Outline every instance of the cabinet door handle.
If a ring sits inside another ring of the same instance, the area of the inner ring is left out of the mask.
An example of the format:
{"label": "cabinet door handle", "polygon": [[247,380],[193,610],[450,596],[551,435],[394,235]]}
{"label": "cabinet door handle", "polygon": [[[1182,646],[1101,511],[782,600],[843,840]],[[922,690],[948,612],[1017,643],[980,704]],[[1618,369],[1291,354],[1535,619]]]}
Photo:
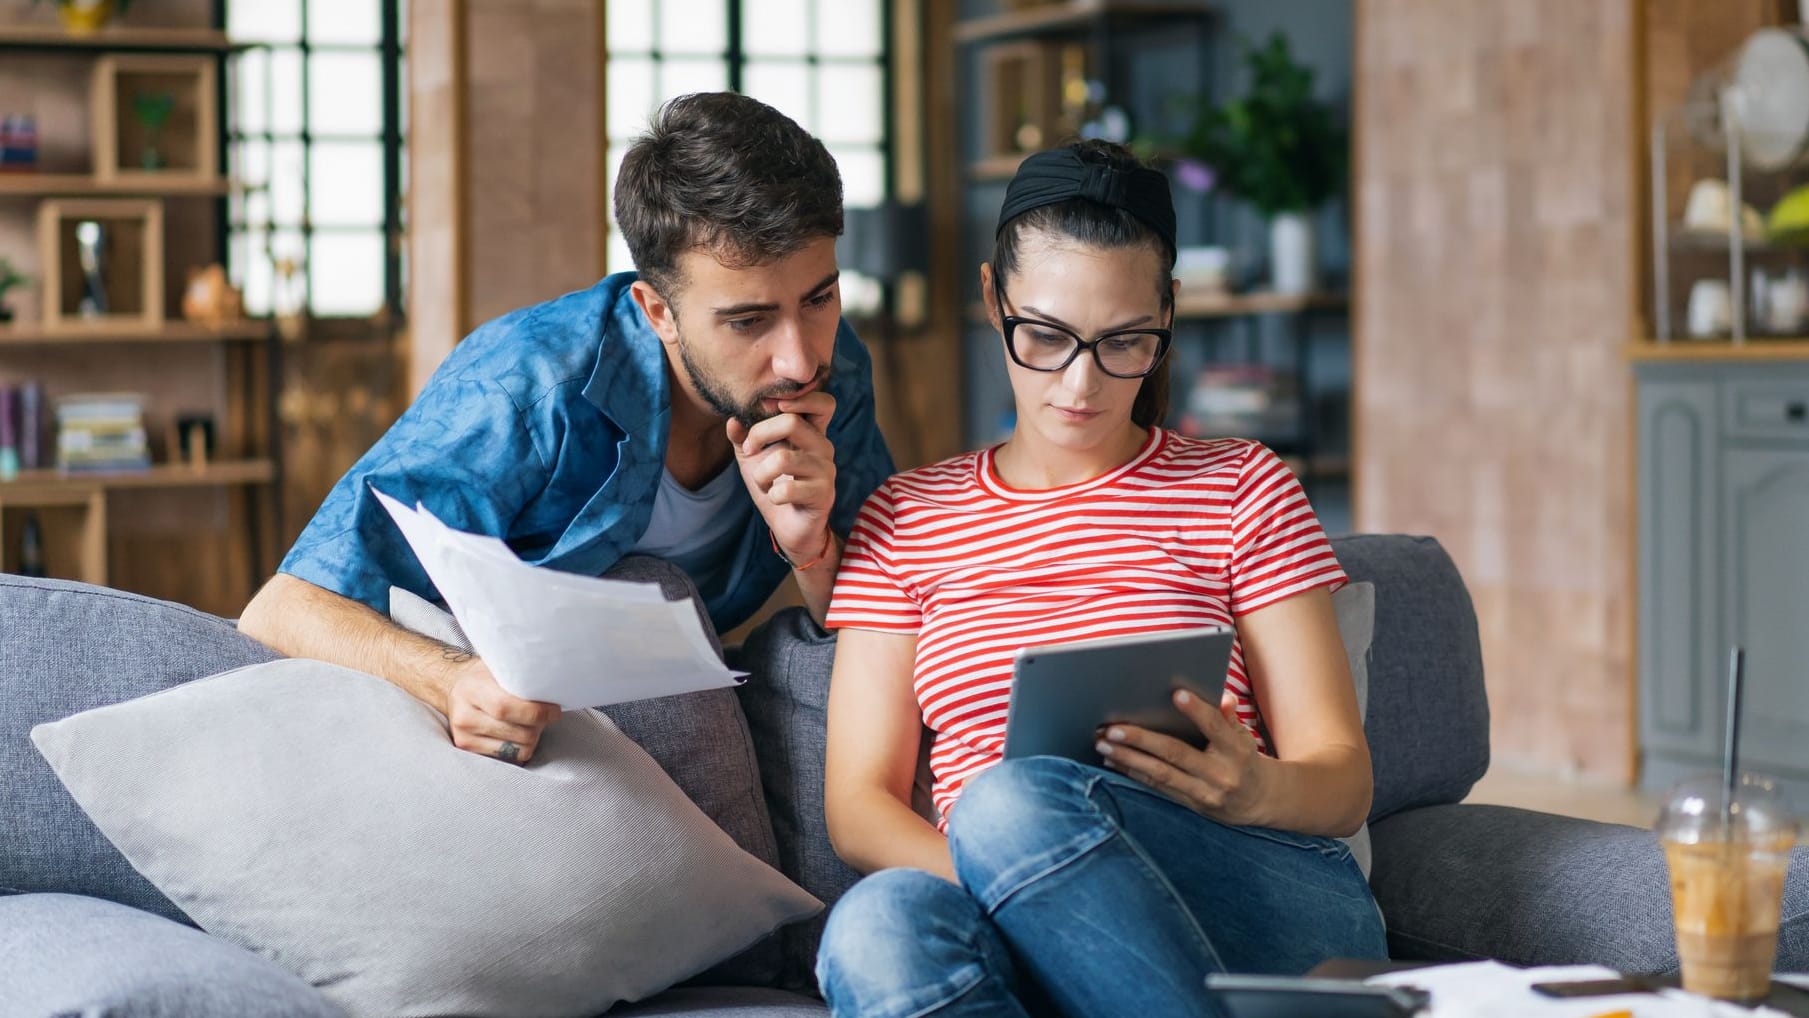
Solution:
{"label": "cabinet door handle", "polygon": [[1809,419],[1809,405],[1802,401],[1793,401],[1786,404],[1785,411],[1785,418],[1792,423],[1803,423]]}

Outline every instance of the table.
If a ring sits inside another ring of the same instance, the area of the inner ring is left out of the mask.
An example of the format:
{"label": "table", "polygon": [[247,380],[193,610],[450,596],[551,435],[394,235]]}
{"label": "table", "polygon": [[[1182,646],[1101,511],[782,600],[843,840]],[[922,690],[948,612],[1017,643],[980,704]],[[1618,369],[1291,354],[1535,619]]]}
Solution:
{"label": "table", "polygon": [[[1363,980],[1383,973],[1406,971],[1427,966],[1434,963],[1389,961],[1384,962],[1348,959],[1331,959],[1313,968],[1307,975],[1316,978]],[[1809,1018],[1809,990],[1774,980],[1770,996],[1761,1003],[1798,1018]],[[1652,977],[1654,982],[1673,987],[1680,986],[1680,976],[1673,975]]]}

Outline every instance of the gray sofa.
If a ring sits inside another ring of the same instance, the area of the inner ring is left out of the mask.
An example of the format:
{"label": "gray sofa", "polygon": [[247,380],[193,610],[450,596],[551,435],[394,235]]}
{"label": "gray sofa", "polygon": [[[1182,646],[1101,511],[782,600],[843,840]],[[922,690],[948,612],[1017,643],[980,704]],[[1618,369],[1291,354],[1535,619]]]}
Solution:
{"label": "gray sofa", "polygon": [[[1454,960],[1490,957],[1521,964],[1600,963],[1633,972],[1676,969],[1664,862],[1649,831],[1505,808],[1457,805],[1488,766],[1488,714],[1474,613],[1461,579],[1437,542],[1424,538],[1355,535],[1333,543],[1350,576],[1377,586],[1366,726],[1375,765],[1372,884],[1388,923],[1391,952],[1399,959]],[[181,606],[80,584],[0,576],[0,774],[0,952],[0,1015],[329,1015],[341,1013],[326,997],[265,959],[184,925],[187,917],[128,865],[73,803],[26,738],[36,724],[273,656],[228,623]],[[743,688],[708,703],[673,697],[609,712],[730,835],[828,903],[856,880],[828,846],[821,810],[824,706],[834,643],[795,609],[778,615],[729,656],[752,676]],[[823,921],[820,917],[790,927],[698,980],[610,1014],[786,1018],[825,1014],[811,984],[810,964]],[[1779,968],[1809,970],[1809,849],[1797,849],[1787,886]],[[750,803],[725,801],[723,771],[740,765],[763,792]]]}

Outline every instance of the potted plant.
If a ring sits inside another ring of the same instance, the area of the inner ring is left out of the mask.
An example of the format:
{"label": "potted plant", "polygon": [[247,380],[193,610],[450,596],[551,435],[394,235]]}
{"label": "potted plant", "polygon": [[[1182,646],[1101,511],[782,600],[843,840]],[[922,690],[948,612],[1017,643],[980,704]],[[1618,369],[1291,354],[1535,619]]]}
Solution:
{"label": "potted plant", "polygon": [[0,326],[10,323],[14,317],[14,311],[7,302],[6,297],[9,290],[28,282],[28,277],[17,272],[11,262],[5,258],[0,258]]}
{"label": "potted plant", "polygon": [[169,92],[136,92],[132,99],[133,114],[145,130],[145,143],[140,158],[141,167],[147,171],[159,171],[166,166],[159,148],[162,132],[170,118],[175,106],[175,95]]}
{"label": "potted plant", "polygon": [[[96,33],[116,15],[124,12],[131,0],[52,0],[66,31],[73,35],[88,35]],[[33,0],[34,6],[46,0]]]}
{"label": "potted plant", "polygon": [[1183,147],[1187,153],[1210,169],[1209,179],[1254,206],[1269,221],[1272,285],[1278,292],[1309,293],[1316,285],[1316,255],[1310,214],[1341,191],[1347,178],[1347,132],[1327,104],[1313,98],[1314,70],[1295,62],[1286,37],[1277,32],[1261,47],[1246,47],[1245,59],[1252,79],[1247,95],[1225,103],[1201,107]]}

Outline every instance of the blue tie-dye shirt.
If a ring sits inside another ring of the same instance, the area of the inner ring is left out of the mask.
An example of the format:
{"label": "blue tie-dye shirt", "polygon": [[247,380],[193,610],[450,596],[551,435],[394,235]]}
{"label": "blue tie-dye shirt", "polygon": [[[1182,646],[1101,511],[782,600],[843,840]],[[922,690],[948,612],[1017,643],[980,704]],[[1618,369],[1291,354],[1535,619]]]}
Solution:
{"label": "blue tie-dye shirt", "polygon": [[[436,601],[437,593],[386,511],[370,493],[373,486],[411,506],[417,499],[452,528],[500,537],[528,563],[586,575],[602,574],[631,548],[647,528],[664,465],[670,420],[667,363],[661,344],[629,293],[634,273],[609,275],[590,288],[504,315],[478,328],[455,348],[411,407],[335,486],[279,569],[387,613],[392,584]],[[893,471],[893,462],[875,424],[870,358],[845,321],[837,331],[829,389],[837,404],[827,435],[834,444],[837,473],[832,528],[846,536],[867,496]],[[766,522],[756,511],[731,552],[736,568],[718,570],[700,593],[719,632],[745,621],[774,591],[789,569],[771,550]]]}

